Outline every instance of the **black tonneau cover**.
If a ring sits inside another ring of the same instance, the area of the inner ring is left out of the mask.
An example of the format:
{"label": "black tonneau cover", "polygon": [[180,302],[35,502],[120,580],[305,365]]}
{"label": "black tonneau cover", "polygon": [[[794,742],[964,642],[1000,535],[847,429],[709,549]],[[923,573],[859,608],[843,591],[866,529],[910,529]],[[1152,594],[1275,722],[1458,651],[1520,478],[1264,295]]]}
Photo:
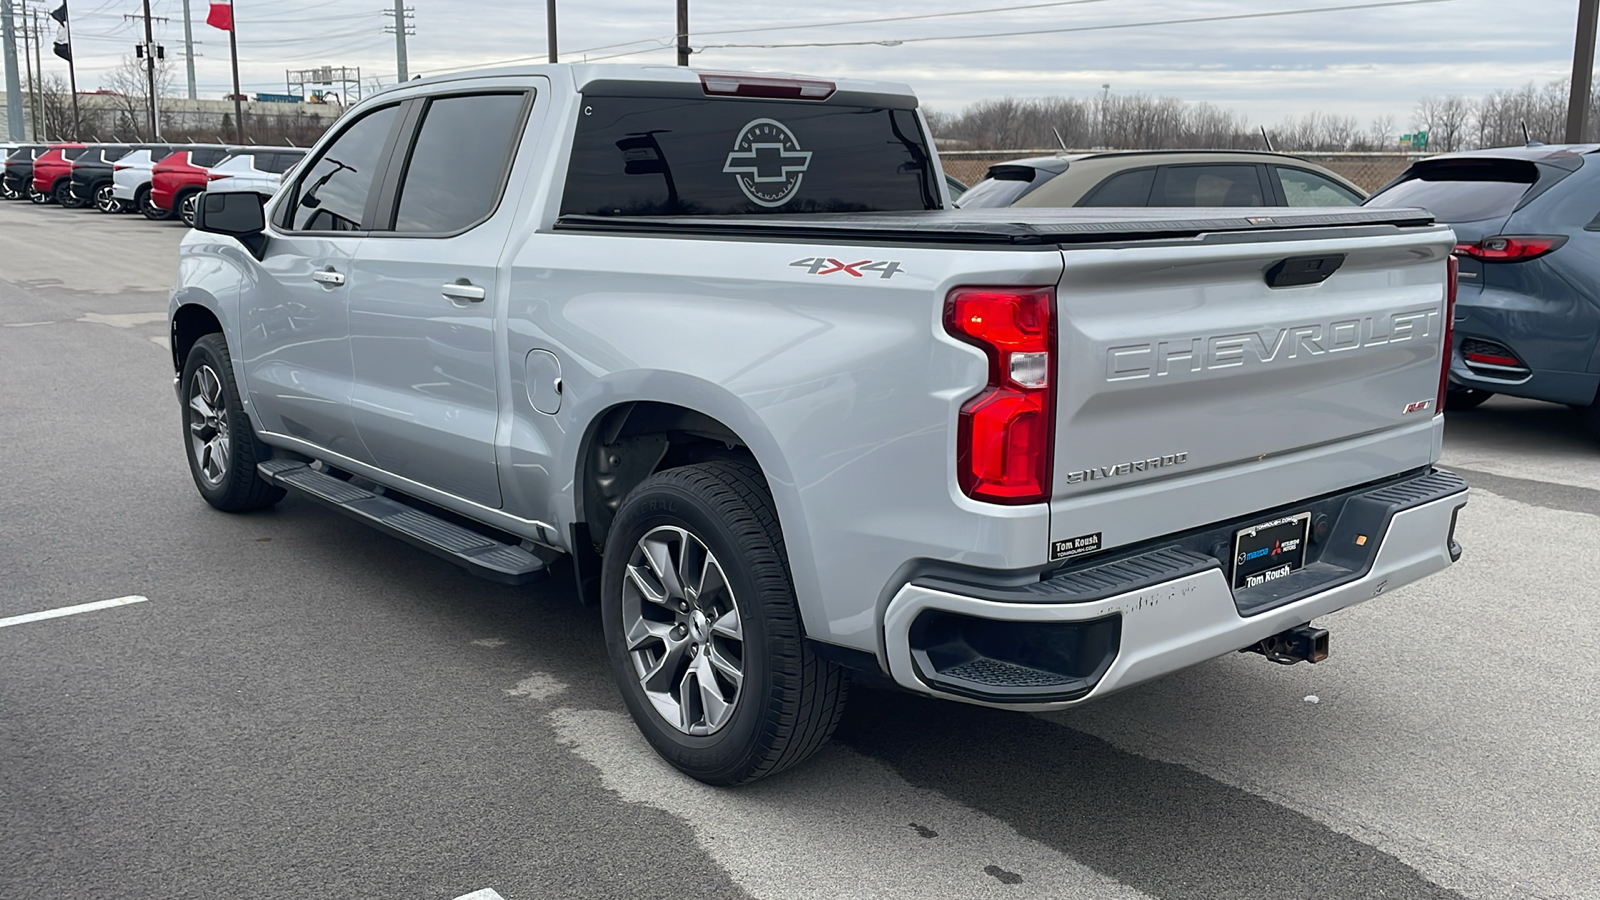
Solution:
{"label": "black tonneau cover", "polygon": [[1159,208],[1027,209],[990,209],[824,214],[661,217],[639,216],[563,216],[557,220],[556,230],[734,237],[761,239],[827,239],[835,241],[941,243],[1007,245],[1109,243],[1140,240],[1192,238],[1215,233],[1374,226],[1415,227],[1432,225],[1432,214],[1420,209],[1343,208]]}

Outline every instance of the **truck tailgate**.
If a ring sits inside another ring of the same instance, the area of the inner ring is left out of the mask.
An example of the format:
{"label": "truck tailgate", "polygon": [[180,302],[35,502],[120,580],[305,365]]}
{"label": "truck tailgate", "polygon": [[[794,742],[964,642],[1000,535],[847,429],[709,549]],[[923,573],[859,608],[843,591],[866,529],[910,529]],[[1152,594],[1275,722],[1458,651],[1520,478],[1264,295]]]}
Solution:
{"label": "truck tailgate", "polygon": [[[1272,509],[1425,466],[1437,457],[1443,422],[1435,419],[1451,232],[1445,227],[1420,227],[1361,236],[1317,234],[1313,229],[1138,246],[1066,249],[1057,299],[1058,361],[1051,535],[1053,557],[1061,559]],[[1273,287],[1268,283],[1280,262],[1316,258],[1337,269],[1321,283]]]}

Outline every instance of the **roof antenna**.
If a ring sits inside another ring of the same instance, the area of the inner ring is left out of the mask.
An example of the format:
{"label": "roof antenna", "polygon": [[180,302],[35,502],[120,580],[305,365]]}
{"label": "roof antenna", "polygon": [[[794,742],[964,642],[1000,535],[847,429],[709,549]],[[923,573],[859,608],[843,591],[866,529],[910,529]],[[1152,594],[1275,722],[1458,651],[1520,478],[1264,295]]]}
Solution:
{"label": "roof antenna", "polygon": [[1267,151],[1271,152],[1275,152],[1275,149],[1263,124],[1260,129]]}
{"label": "roof antenna", "polygon": [[1520,123],[1524,136],[1525,144],[1531,145],[1533,142],[1531,139],[1525,120]]}
{"label": "roof antenna", "polygon": [[1062,152],[1065,153],[1068,149],[1062,136],[1058,129],[1054,126],[1051,126],[1051,129],[1054,134]]}

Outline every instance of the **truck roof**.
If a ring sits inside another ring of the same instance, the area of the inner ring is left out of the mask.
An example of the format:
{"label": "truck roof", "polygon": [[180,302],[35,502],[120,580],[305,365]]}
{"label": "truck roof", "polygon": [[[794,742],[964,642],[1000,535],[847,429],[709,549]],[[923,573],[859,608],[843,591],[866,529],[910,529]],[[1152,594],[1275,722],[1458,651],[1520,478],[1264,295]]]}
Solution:
{"label": "truck roof", "polygon": [[[556,83],[568,78],[576,91],[581,92],[596,82],[630,82],[700,87],[700,75],[742,75],[760,78],[790,78],[832,82],[839,93],[874,94],[916,98],[909,84],[779,72],[734,72],[667,65],[559,63],[555,64],[508,66],[443,73],[388,86],[369,97],[408,87],[489,78],[544,76]],[[795,102],[818,102],[801,100]]]}

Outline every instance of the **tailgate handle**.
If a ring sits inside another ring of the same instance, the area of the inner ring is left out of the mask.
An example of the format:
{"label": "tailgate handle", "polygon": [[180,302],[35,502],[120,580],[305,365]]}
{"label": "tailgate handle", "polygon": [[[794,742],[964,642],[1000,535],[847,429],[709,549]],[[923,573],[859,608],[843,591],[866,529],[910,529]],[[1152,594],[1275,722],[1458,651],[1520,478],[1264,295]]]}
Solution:
{"label": "tailgate handle", "polygon": [[1265,282],[1272,289],[1318,284],[1326,280],[1341,267],[1346,258],[1346,254],[1331,254],[1333,255],[1291,257],[1278,261],[1265,272]]}

